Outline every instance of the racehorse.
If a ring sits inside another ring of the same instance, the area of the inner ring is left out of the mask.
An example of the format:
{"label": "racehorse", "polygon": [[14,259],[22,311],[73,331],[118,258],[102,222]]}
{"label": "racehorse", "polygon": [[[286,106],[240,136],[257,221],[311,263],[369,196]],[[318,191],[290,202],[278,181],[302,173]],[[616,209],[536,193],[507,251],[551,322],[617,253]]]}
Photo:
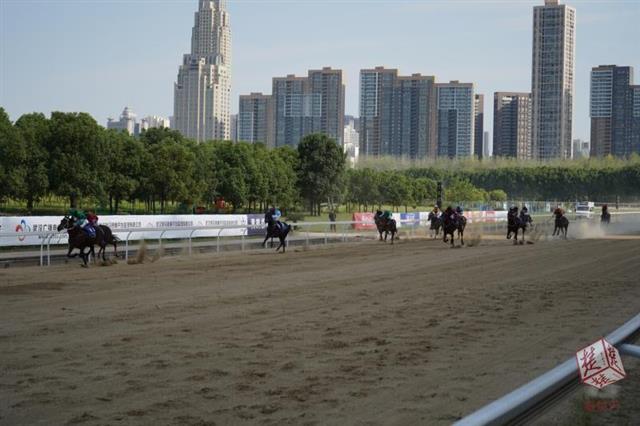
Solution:
{"label": "racehorse", "polygon": [[443,225],[444,233],[443,242],[445,243],[449,242],[447,236],[450,235],[451,237],[451,247],[455,247],[455,232],[458,231],[458,236],[461,241],[461,245],[464,246],[464,231],[466,227],[467,221],[466,217],[464,215],[455,213],[451,207],[448,207],[442,216]]}
{"label": "racehorse", "polygon": [[442,218],[437,215],[438,214],[433,211],[429,213],[428,218],[428,222],[430,222],[430,227],[431,235],[434,239],[438,239],[439,233],[442,227]]}
{"label": "racehorse", "polygon": [[605,224],[606,225],[610,224],[611,219],[611,215],[608,210],[608,206],[607,205],[603,205],[602,208],[601,220],[601,224]]}
{"label": "racehorse", "polygon": [[569,221],[564,215],[564,211],[560,208],[556,208],[553,213],[555,217],[555,227],[552,236],[563,236],[566,240],[568,231]]}
{"label": "racehorse", "polygon": [[[85,247],[89,247],[89,250],[85,256],[93,255],[95,257],[94,245],[97,244],[100,248],[97,257],[106,262],[106,245],[113,245],[114,249],[114,254],[116,258],[118,257],[117,244],[120,240],[116,237],[108,226],[104,225],[99,225],[93,228],[96,230],[95,237],[89,237],[86,233],[76,226],[76,219],[70,216],[65,216],[58,227],[58,231],[67,230],[69,235],[69,250],[67,256],[71,258],[78,256],[70,253],[76,248],[80,249],[80,255],[84,260],[84,256],[82,244],[86,244]],[[88,265],[86,260],[84,262],[84,266]],[[83,234],[86,238],[80,238]],[[75,232],[76,230],[81,232]]]}
{"label": "racehorse", "polygon": [[521,216],[518,216],[518,207],[513,206],[508,213],[508,226],[507,239],[511,239],[512,234],[515,234],[514,241],[514,245],[518,245],[518,238],[519,230],[522,229],[522,239],[519,244],[524,244],[525,240],[525,236],[528,225],[533,222],[530,215],[526,214],[526,209]]}
{"label": "racehorse", "polygon": [[[399,237],[396,237],[397,232],[397,224],[395,219],[391,218],[387,219],[383,218],[383,213],[379,209],[374,216],[374,221],[380,236],[380,241],[386,241],[389,233],[391,234],[391,243],[393,246],[395,238],[399,239]],[[384,232],[384,240],[382,236]]]}
{"label": "racehorse", "polygon": [[[286,239],[292,228],[291,226],[283,222],[276,222],[270,214],[267,221],[267,232],[264,240],[262,246],[266,249],[266,244],[269,239],[278,238],[280,243],[276,250],[277,253],[282,247],[282,253],[286,253]],[[264,217],[267,219],[267,216]]]}
{"label": "racehorse", "polygon": [[[82,266],[86,268],[88,265],[89,254],[94,254],[94,246],[97,242],[98,234],[96,231],[96,236],[91,237],[80,228],[75,226],[75,222],[73,218],[66,215],[61,221],[57,228],[58,231],[67,230],[68,236],[68,249],[67,258],[73,258],[79,255],[75,254],[72,255],[72,251],[76,248],[80,250],[79,256],[80,256],[83,262]],[[90,249],[85,253],[86,248]]]}

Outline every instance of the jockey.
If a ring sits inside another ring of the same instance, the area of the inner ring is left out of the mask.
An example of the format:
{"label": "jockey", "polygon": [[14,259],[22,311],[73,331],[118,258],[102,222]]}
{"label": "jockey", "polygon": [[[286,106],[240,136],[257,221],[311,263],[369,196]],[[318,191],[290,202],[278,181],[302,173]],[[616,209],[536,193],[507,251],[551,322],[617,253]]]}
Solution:
{"label": "jockey", "polygon": [[528,213],[528,208],[525,206],[523,206],[520,213],[520,219],[524,225],[525,224],[531,223],[533,222],[531,217]]}
{"label": "jockey", "polygon": [[87,219],[91,226],[93,226],[95,229],[98,225],[98,221],[99,219],[98,217],[93,210],[89,210],[86,216]]}
{"label": "jockey", "polygon": [[282,214],[280,210],[275,207],[271,209],[271,214],[273,221],[274,225],[279,229],[283,228],[282,227],[282,223],[280,221],[281,216],[282,218]]}
{"label": "jockey", "polygon": [[69,213],[70,216],[75,219],[75,225],[81,229],[90,237],[95,237],[96,233],[95,229],[87,219],[87,216],[84,211],[80,211],[76,209],[71,209]]}

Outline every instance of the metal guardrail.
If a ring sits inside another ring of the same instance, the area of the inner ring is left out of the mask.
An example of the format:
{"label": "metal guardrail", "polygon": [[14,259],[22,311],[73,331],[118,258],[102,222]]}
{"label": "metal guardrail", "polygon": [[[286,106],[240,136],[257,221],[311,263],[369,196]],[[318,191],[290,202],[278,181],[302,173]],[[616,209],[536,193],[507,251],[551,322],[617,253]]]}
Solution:
{"label": "metal guardrail", "polygon": [[[521,417],[572,383],[578,384],[579,378],[578,366],[574,356],[558,366],[528,383],[455,423],[454,426],[502,425]],[[606,337],[607,341],[620,349],[623,354],[635,356],[640,356],[640,348],[636,346],[625,344],[630,338],[640,333],[640,314],[639,314]]]}
{"label": "metal guardrail", "polygon": [[[226,230],[241,230],[240,235],[226,236],[239,238],[243,252],[245,248],[245,243],[249,236],[249,230],[266,230],[266,225],[220,225],[189,227],[143,228],[114,229],[114,234],[127,235],[120,241],[125,243],[125,260],[128,260],[131,237],[136,234],[145,233],[160,234],[150,239],[157,239],[160,246],[164,240],[188,240],[188,253],[192,254],[194,238],[216,238],[216,252],[221,252],[221,238],[226,237],[221,234]],[[323,228],[323,231],[315,232],[311,230],[305,231],[306,243],[309,244],[311,233],[317,233],[324,234],[324,243],[328,244],[329,240],[337,235],[341,241],[346,242],[349,235],[349,229],[356,225],[375,226],[375,222],[367,221],[337,221],[335,222],[313,222],[291,223],[290,225],[296,228],[298,233],[300,228]],[[0,238],[10,238],[35,236],[40,239],[40,266],[51,266],[51,246],[60,243],[67,235],[66,231],[61,232],[55,231],[37,232],[0,233]],[[411,234],[426,221],[414,219],[398,221],[402,226],[407,226]],[[197,236],[198,231],[218,231],[216,236]],[[183,235],[171,237],[171,232]],[[189,235],[185,237],[184,233],[189,231]]]}
{"label": "metal guardrail", "polygon": [[[240,243],[244,252],[244,243],[249,236],[247,231],[258,229],[262,230],[266,229],[266,225],[244,225],[232,224],[230,225],[219,225],[192,227],[141,228],[114,229],[114,234],[128,234],[123,240],[125,244],[125,259],[128,260],[129,254],[129,247],[132,235],[139,233],[152,233],[160,234],[152,239],[158,239],[159,245],[164,240],[188,240],[188,253],[192,254],[194,238],[216,238],[216,252],[220,252],[222,234],[224,230],[242,230],[241,234],[234,237],[240,237]],[[40,237],[40,266],[49,266],[51,262],[51,245],[62,244],[59,242],[67,236],[66,232],[48,231],[41,232],[22,232],[18,233],[0,232],[0,239],[33,236]],[[370,221],[339,221],[334,222],[309,222],[291,223],[296,229],[303,228],[323,227],[325,245],[329,242],[329,236],[339,234],[341,241],[345,242],[349,235],[348,230],[357,225],[375,225]],[[429,226],[428,220],[412,218],[398,221],[402,230],[408,229],[412,236],[417,228]],[[494,222],[470,222],[469,227],[482,226],[484,232],[496,232],[504,230],[506,220],[498,220]],[[544,224],[540,219],[545,219],[547,223],[552,217],[546,213],[532,215],[536,222]],[[217,231],[217,236],[197,236],[198,231]],[[614,212],[611,216],[634,215],[640,214],[636,212]],[[188,236],[171,237],[171,232],[191,232]],[[309,244],[309,235],[312,231],[306,230],[306,243]]]}

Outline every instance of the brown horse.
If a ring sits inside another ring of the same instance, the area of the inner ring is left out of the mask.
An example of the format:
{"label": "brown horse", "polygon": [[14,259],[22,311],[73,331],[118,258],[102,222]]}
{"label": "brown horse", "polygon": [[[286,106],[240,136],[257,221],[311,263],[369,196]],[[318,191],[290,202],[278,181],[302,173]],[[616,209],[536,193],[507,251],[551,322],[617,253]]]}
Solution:
{"label": "brown horse", "polygon": [[[395,220],[391,218],[387,219],[384,218],[382,211],[378,210],[374,216],[374,221],[380,236],[380,241],[387,241],[388,234],[391,233],[391,244],[394,244],[395,239],[400,239],[395,235],[398,233],[397,228],[397,224]],[[384,240],[382,236],[384,232]]]}
{"label": "brown horse", "polygon": [[[76,254],[72,254],[72,251],[76,248],[80,250],[79,254],[83,262],[82,267],[88,267],[89,255],[95,255],[94,246],[97,242],[98,238],[98,234],[96,231],[96,236],[92,237],[90,236],[80,228],[75,225],[75,219],[69,216],[65,216],[61,221],[57,229],[59,232],[66,228],[68,235],[68,250],[67,257],[72,258],[79,256]],[[84,249],[88,249],[87,253]]]}
{"label": "brown horse", "polygon": [[563,209],[559,208],[554,209],[555,223],[555,227],[552,236],[563,236],[566,240],[567,238],[568,229],[569,225],[569,221],[564,214]]}

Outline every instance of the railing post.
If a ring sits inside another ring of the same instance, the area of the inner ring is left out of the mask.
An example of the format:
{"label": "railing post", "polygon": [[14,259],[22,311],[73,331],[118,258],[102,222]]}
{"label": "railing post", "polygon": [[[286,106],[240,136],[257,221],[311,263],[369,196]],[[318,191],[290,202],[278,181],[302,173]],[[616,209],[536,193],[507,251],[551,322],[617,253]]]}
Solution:
{"label": "railing post", "polygon": [[55,234],[51,234],[47,240],[47,266],[50,266],[50,260],[51,256],[50,251],[50,247],[51,241]]}
{"label": "railing post", "polygon": [[244,252],[245,250],[245,241],[246,227],[245,229],[242,233],[241,238],[241,251]]}
{"label": "railing post", "polygon": [[129,252],[128,250],[129,246],[129,242],[132,231],[129,231],[126,238],[125,243],[125,262],[128,262],[129,258]]}
{"label": "railing post", "polygon": [[41,239],[40,252],[40,266],[43,267],[44,265],[44,246],[46,237]]}
{"label": "railing post", "polygon": [[221,227],[218,231],[217,240],[217,245],[216,252],[219,253],[220,251],[220,237],[222,230],[222,228]]}
{"label": "railing post", "polygon": [[197,231],[195,230],[196,229],[192,230],[189,236],[189,256],[193,255],[192,254],[192,240],[193,234]]}

